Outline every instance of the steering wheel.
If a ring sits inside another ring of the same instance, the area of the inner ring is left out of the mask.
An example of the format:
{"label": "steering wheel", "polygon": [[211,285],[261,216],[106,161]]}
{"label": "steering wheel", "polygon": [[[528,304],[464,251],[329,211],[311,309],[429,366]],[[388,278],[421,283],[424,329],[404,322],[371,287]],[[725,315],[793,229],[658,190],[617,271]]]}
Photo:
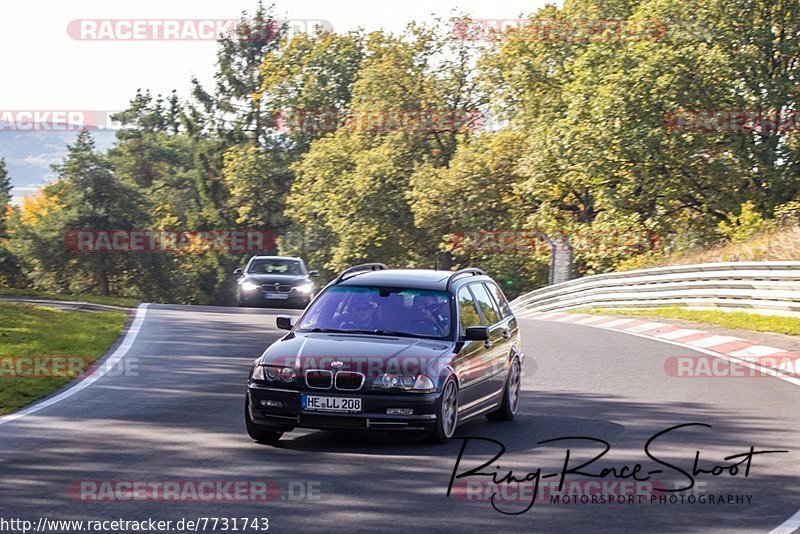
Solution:
{"label": "steering wheel", "polygon": [[410,329],[414,330],[413,325],[418,324],[426,325],[425,326],[434,330],[434,334],[440,336],[444,335],[439,326],[426,320],[422,319],[417,319],[409,322],[409,327],[413,327]]}

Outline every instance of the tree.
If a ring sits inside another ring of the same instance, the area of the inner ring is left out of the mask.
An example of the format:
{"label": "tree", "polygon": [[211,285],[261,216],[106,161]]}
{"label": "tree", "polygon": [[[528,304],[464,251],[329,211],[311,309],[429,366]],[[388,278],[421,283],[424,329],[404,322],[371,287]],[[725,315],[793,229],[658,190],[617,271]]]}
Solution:
{"label": "tree", "polygon": [[253,97],[260,89],[264,81],[261,66],[266,56],[278,49],[282,29],[273,15],[274,7],[265,8],[260,0],[253,16],[244,11],[232,34],[221,36],[218,42],[217,61],[217,71],[215,75],[215,87],[213,93],[209,93],[195,77],[192,81],[194,97],[198,103],[206,125],[211,126],[220,137],[231,143],[260,143],[265,141],[268,129],[272,126],[272,119],[265,109],[263,100]]}
{"label": "tree", "polygon": [[[471,136],[470,125],[437,124],[437,117],[466,117],[476,113],[481,101],[475,90],[471,58],[465,49],[466,44],[448,35],[442,36],[432,29],[411,25],[405,34],[399,37],[378,32],[368,35],[357,77],[352,85],[350,103],[341,126],[334,132],[312,141],[308,152],[293,166],[296,176],[287,204],[287,216],[315,242],[315,249],[304,251],[315,265],[333,272],[358,261],[379,260],[398,265],[434,267],[442,238],[435,229],[416,226],[408,192],[414,174],[446,167],[456,152],[459,140]],[[420,117],[417,127],[406,119],[415,113]]]}
{"label": "tree", "polygon": [[11,199],[11,182],[7,170],[5,160],[4,158],[0,158],[0,239],[4,237],[5,223],[8,216]]}

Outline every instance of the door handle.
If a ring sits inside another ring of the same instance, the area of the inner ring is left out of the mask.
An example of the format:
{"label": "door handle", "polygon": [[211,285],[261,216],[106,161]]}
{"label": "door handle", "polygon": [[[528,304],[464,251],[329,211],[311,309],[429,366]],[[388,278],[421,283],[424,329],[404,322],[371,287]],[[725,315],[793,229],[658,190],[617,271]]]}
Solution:
{"label": "door handle", "polygon": [[502,333],[502,338],[507,341],[508,340],[511,338],[510,333],[508,330],[504,330]]}

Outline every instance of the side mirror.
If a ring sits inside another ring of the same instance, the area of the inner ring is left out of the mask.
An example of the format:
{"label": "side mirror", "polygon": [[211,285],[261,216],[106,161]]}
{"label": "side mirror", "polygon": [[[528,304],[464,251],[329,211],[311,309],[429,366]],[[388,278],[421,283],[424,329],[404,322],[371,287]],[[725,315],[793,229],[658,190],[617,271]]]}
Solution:
{"label": "side mirror", "polygon": [[311,270],[310,272],[309,270],[309,276],[314,277],[315,277],[319,276],[319,272],[315,270]]}
{"label": "side mirror", "polygon": [[233,271],[233,274],[238,275],[242,274],[243,273],[243,269],[242,268],[238,268]]}
{"label": "side mirror", "polygon": [[291,330],[293,327],[293,316],[280,315],[276,317],[276,324],[277,328],[284,330]]}
{"label": "side mirror", "polygon": [[466,328],[465,337],[464,335],[465,340],[474,341],[484,341],[489,339],[489,328],[485,326],[471,326]]}

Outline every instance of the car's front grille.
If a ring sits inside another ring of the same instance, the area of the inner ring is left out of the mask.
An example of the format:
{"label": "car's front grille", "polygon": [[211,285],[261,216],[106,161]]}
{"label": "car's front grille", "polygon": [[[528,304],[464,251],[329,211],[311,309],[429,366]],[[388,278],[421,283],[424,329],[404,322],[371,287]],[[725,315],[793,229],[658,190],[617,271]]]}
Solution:
{"label": "car's front grille", "polygon": [[305,371],[305,380],[308,387],[314,389],[330,389],[334,386],[337,390],[348,391],[355,391],[361,388],[365,380],[365,376],[360,372],[340,371],[335,374],[331,371],[314,369]]}
{"label": "car's front grille", "polygon": [[333,375],[331,371],[323,370],[307,370],[304,377],[309,388],[318,389],[330,389],[332,385]]}
{"label": "car's front grille", "polygon": [[289,293],[293,287],[288,284],[279,284],[277,285],[273,283],[266,283],[262,285],[262,290],[269,292],[285,293]]}
{"label": "car's front grille", "polygon": [[335,376],[335,386],[337,390],[354,391],[360,389],[363,384],[365,377],[362,373],[345,371],[340,371]]}

